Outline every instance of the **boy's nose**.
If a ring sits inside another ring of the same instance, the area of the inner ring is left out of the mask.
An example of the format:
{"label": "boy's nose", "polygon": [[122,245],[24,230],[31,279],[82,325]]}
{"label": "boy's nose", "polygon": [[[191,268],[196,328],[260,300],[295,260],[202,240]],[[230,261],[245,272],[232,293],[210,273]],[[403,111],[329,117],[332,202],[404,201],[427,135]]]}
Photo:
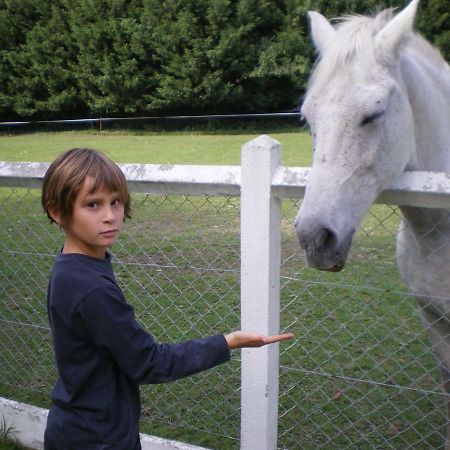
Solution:
{"label": "boy's nose", "polygon": [[104,214],[103,219],[105,222],[109,222],[113,221],[115,216],[114,215],[113,211],[111,207],[106,207],[105,210]]}

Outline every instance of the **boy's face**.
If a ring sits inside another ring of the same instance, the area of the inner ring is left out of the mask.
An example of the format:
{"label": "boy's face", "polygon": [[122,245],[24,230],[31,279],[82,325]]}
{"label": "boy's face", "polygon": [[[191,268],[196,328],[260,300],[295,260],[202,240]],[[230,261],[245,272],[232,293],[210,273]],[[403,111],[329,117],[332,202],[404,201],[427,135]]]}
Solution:
{"label": "boy's face", "polygon": [[98,258],[104,259],[106,249],[115,242],[123,225],[124,217],[124,206],[118,193],[112,192],[108,189],[103,188],[93,193],[89,193],[91,187],[93,182],[92,178],[88,177],[78,195],[74,204],[72,218],[63,226],[65,233],[65,242],[63,253],[79,253]]}

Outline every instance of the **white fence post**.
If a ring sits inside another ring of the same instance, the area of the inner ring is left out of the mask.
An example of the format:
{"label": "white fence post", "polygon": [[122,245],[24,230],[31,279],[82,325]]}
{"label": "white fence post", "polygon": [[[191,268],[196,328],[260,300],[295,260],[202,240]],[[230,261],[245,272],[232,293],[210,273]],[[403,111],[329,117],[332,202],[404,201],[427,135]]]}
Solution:
{"label": "white fence post", "polygon": [[[243,145],[241,156],[241,325],[243,330],[264,334],[275,334],[279,332],[280,236],[281,202],[271,193],[271,182],[273,175],[281,162],[281,144],[267,136],[261,136]],[[277,443],[278,394],[278,372],[279,358],[278,343],[258,349],[242,349],[241,412],[241,449],[250,450],[275,450]]]}

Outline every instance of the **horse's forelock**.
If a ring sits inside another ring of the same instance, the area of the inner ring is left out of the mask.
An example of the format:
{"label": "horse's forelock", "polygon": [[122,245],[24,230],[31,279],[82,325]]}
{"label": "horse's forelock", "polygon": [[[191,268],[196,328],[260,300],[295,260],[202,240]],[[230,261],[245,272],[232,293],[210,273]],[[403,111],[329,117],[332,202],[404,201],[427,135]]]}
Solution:
{"label": "horse's forelock", "polygon": [[364,63],[370,63],[375,61],[375,54],[374,39],[376,35],[386,24],[393,17],[393,9],[389,8],[380,12],[374,16],[353,15],[341,17],[337,19],[338,23],[335,27],[337,32],[336,37],[328,46],[320,56],[310,80],[310,88],[314,85],[322,85],[327,82],[330,78],[347,66],[352,60],[356,59],[360,60]]}

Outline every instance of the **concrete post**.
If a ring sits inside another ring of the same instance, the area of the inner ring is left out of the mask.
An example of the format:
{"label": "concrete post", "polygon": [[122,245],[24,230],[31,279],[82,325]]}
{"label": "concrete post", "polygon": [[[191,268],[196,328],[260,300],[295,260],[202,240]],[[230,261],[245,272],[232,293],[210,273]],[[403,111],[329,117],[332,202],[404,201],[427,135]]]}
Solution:
{"label": "concrete post", "polygon": [[[271,180],[281,161],[281,144],[267,136],[261,136],[243,145],[241,156],[241,326],[243,330],[264,334],[277,334],[279,330],[280,229],[281,213],[281,202],[271,194]],[[277,343],[260,349],[242,349],[241,409],[241,449],[250,450],[275,450],[277,442],[279,350]]]}

